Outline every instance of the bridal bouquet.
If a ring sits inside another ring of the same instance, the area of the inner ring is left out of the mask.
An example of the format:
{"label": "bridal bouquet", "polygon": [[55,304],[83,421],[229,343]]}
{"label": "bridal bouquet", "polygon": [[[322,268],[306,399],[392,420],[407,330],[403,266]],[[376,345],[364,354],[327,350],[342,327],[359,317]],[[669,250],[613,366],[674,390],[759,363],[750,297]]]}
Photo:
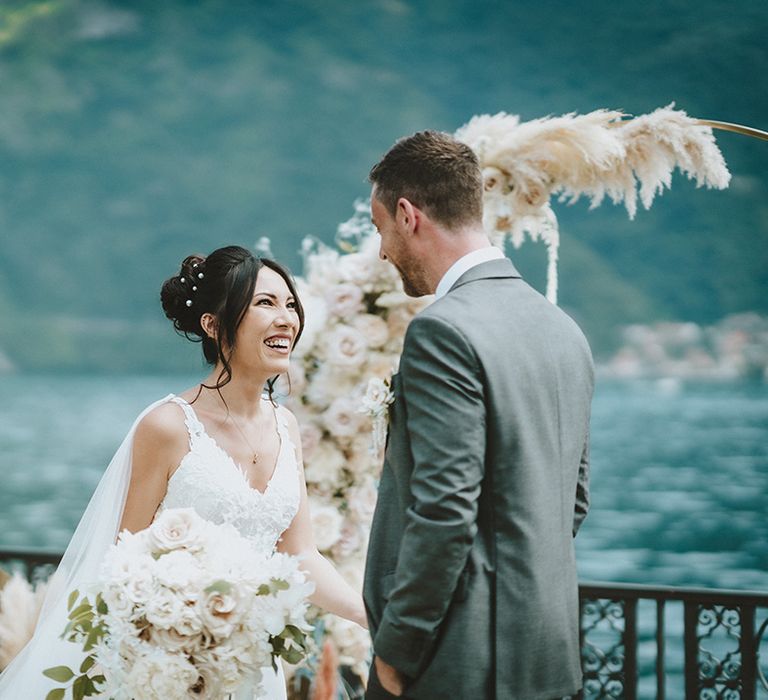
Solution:
{"label": "bridal bouquet", "polygon": [[[87,655],[77,672],[63,665],[45,670],[45,675],[60,683],[71,683],[74,700],[96,694],[116,700],[172,700],[186,698],[218,698],[237,689],[246,678],[258,683],[262,667],[276,666],[277,656],[296,664],[304,658],[307,644],[306,601],[313,588],[307,583],[295,557],[278,553],[267,555],[257,552],[231,525],[215,525],[199,517],[192,508],[165,510],[149,528],[133,535],[125,530],[107,555],[98,584],[84,597],[74,590],[69,597],[69,621],[62,636],[80,644]],[[59,700],[65,696],[65,687],[50,691],[46,700]]]}

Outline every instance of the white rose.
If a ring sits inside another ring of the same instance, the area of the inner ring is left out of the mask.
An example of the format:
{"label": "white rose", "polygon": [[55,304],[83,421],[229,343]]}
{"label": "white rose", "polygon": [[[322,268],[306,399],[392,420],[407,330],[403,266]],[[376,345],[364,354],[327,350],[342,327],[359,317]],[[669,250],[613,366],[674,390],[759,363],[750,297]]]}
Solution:
{"label": "white rose", "polygon": [[194,637],[203,631],[203,623],[195,606],[185,605],[174,623],[173,628],[180,634],[190,638]]}
{"label": "white rose", "polygon": [[317,288],[325,289],[331,284],[338,282],[338,262],[340,256],[338,252],[327,246],[317,239],[306,237],[302,243],[302,251],[305,256],[306,278],[309,284]]}
{"label": "white rose", "polygon": [[362,538],[358,527],[349,521],[345,521],[342,527],[340,537],[333,548],[333,554],[336,559],[348,557],[358,551],[362,542]]}
{"label": "white rose", "polygon": [[335,618],[330,628],[331,634],[339,650],[339,660],[341,664],[352,666],[368,658],[371,643],[369,635],[365,629],[350,621],[342,618]]}
{"label": "white rose", "polygon": [[409,303],[410,299],[403,290],[396,290],[383,293],[376,299],[375,304],[378,308],[391,309],[405,306]]}
{"label": "white rose", "polygon": [[387,316],[387,323],[390,335],[390,344],[397,344],[398,348],[401,348],[407,328],[414,316],[407,308],[391,308]]}
{"label": "white rose", "polygon": [[132,692],[136,700],[155,700],[160,697],[166,700],[186,700],[189,695],[189,690],[196,682],[198,675],[193,665],[183,656],[179,654],[168,653],[156,648],[138,657],[128,675],[128,681]]}
{"label": "white rose", "polygon": [[135,568],[131,577],[125,582],[125,592],[129,599],[135,604],[144,605],[152,598],[156,591],[156,586],[150,568],[145,568]]}
{"label": "white rose", "polygon": [[363,587],[365,564],[365,550],[356,552],[357,557],[350,559],[339,565],[338,570],[340,574],[349,585],[356,591],[361,592]]}
{"label": "white rose", "polygon": [[160,588],[156,593],[148,602],[145,607],[145,617],[150,624],[162,629],[168,629],[176,625],[181,618],[185,606],[182,600],[172,592],[167,589]]}
{"label": "white rose", "polygon": [[200,562],[187,550],[175,550],[159,556],[153,567],[153,571],[156,581],[161,585],[181,592],[189,599],[196,600],[198,588],[197,581],[202,573]]}
{"label": "white rose", "polygon": [[136,607],[133,601],[128,594],[128,592],[122,585],[107,585],[102,592],[102,597],[108,608],[110,614],[121,619],[131,619],[136,611]]}
{"label": "white rose", "polygon": [[357,330],[347,325],[339,324],[329,336],[326,343],[326,352],[328,361],[332,364],[347,368],[359,367],[366,358],[368,347],[364,336]]}
{"label": "white rose", "polygon": [[376,473],[381,467],[381,461],[378,456],[374,455],[371,450],[372,442],[372,438],[370,432],[367,432],[354,439],[348,450],[349,455],[346,464],[347,469],[353,474],[356,482],[362,477],[367,475]]}
{"label": "white rose", "polygon": [[363,418],[360,412],[360,402],[347,397],[341,397],[333,401],[329,407],[323,414],[323,421],[326,428],[332,436],[339,438],[349,438],[357,434],[363,421]]}
{"label": "white rose", "polygon": [[375,481],[372,477],[368,477],[358,485],[354,486],[348,493],[348,504],[350,512],[357,521],[361,523],[370,523],[376,504],[378,496],[378,492]]}
{"label": "white rose", "polygon": [[339,395],[339,383],[337,378],[330,365],[324,363],[312,376],[304,396],[305,400],[314,408],[324,409],[329,405],[335,395]]}
{"label": "white rose", "polygon": [[389,329],[384,319],[379,316],[372,314],[359,314],[353,319],[352,324],[365,338],[370,348],[379,348],[385,344],[389,337]]}
{"label": "white rose", "polygon": [[322,504],[315,501],[311,506],[311,516],[312,528],[318,549],[325,551],[330,549],[340,538],[343,519],[337,509],[331,506]]}
{"label": "white rose", "polygon": [[341,278],[347,282],[351,283],[363,288],[368,287],[377,275],[376,263],[376,259],[362,252],[358,252],[340,256],[338,263],[338,270]]}
{"label": "white rose", "polygon": [[176,549],[185,548],[195,551],[200,549],[203,544],[202,538],[204,521],[192,508],[176,508],[162,511],[149,528],[149,543],[153,550],[157,552],[168,551]]}
{"label": "white rose", "polygon": [[227,584],[219,590],[214,590],[202,594],[197,606],[198,612],[204,625],[215,637],[222,639],[231,635],[237,625],[242,619],[244,612],[237,587]]}
{"label": "white rose", "polygon": [[308,483],[315,484],[321,484],[336,485],[340,477],[340,473],[344,466],[346,461],[343,453],[335,447],[331,441],[323,441],[316,449],[312,457],[305,462],[305,476]]}
{"label": "white rose", "polygon": [[300,423],[300,430],[302,453],[303,459],[306,461],[311,459],[320,444],[322,437],[322,432],[318,426],[313,422],[307,420]]}
{"label": "white rose", "polygon": [[343,283],[330,287],[325,294],[325,299],[328,310],[331,314],[341,318],[347,318],[356,314],[362,310],[363,293],[359,286],[348,283]]}
{"label": "white rose", "polygon": [[202,640],[201,635],[189,636],[179,633],[175,628],[167,629],[161,629],[150,626],[150,639],[154,645],[170,652],[178,652],[183,650],[187,652],[191,652],[199,646]]}

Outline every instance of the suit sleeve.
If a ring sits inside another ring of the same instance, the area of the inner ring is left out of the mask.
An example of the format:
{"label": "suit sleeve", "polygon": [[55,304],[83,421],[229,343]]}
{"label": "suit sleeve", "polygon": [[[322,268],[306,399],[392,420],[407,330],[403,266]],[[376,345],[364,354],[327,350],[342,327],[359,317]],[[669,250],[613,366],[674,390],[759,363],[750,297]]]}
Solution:
{"label": "suit sleeve", "polygon": [[429,659],[441,624],[449,607],[477,530],[476,518],[485,465],[485,406],[481,371],[474,352],[466,338],[448,322],[429,316],[421,316],[414,320],[408,330],[400,366],[403,394],[407,415],[407,429],[414,465],[410,486],[411,497],[392,590],[374,639],[374,653],[410,678],[418,677]]}
{"label": "suit sleeve", "polygon": [[589,498],[589,435],[587,435],[580,462],[576,492],[573,526],[573,536],[575,537],[578,531],[587,515],[590,503]]}

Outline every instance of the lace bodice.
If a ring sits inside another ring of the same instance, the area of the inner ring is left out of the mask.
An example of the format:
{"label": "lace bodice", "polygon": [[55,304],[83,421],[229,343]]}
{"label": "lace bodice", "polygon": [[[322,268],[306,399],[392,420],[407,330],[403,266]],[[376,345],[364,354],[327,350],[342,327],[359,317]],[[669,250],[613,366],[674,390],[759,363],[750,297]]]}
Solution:
{"label": "lace bodice", "polygon": [[[254,541],[260,551],[269,552],[273,551],[281,535],[288,527],[297,513],[300,499],[300,488],[296,452],[285,421],[285,408],[275,408],[275,413],[280,446],[275,468],[264,492],[252,487],[245,473],[205,430],[190,404],[180,397],[174,395],[170,400],[178,404],[184,412],[186,425],[189,432],[189,450],[169,480],[166,494],[157,512],[166,508],[193,507],[201,517],[215,523],[229,523],[235,526],[242,535]],[[266,407],[272,405],[264,398]]]}

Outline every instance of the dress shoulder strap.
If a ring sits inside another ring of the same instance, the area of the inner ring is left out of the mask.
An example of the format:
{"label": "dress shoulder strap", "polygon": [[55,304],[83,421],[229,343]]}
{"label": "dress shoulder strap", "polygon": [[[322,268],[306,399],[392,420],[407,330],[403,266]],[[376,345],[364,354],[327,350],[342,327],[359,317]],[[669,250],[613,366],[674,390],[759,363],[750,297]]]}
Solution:
{"label": "dress shoulder strap", "polygon": [[298,466],[298,454],[287,421],[288,409],[281,405],[279,405],[274,408],[279,436],[280,434],[281,444],[287,447],[286,453],[290,454]]}
{"label": "dress shoulder strap", "polygon": [[173,396],[170,400],[180,406],[184,413],[185,417],[185,424],[190,436],[190,443],[195,439],[200,437],[206,434],[204,427],[198,418],[190,404],[184,399],[178,396]]}

